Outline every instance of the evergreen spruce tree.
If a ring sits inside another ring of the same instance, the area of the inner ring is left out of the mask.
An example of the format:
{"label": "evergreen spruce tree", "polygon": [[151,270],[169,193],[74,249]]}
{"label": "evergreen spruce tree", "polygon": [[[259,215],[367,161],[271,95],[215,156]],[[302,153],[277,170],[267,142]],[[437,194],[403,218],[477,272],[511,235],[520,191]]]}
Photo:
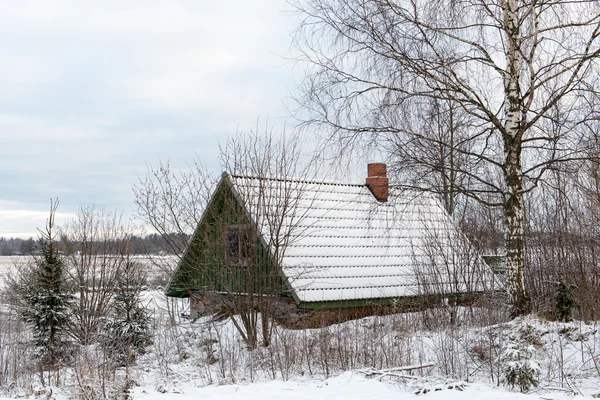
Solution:
{"label": "evergreen spruce tree", "polygon": [[64,359],[66,353],[65,328],[69,320],[69,307],[74,297],[67,291],[63,258],[59,253],[55,242],[54,223],[55,212],[58,205],[58,201],[51,203],[50,214],[45,230],[40,230],[39,242],[42,254],[36,258],[31,278],[31,284],[22,289],[23,308],[21,314],[24,320],[28,323],[32,330],[35,345],[39,352],[39,364],[42,369],[56,369]]}
{"label": "evergreen spruce tree", "polygon": [[576,304],[572,294],[572,288],[575,286],[567,284],[562,281],[557,282],[557,287],[554,295],[556,316],[558,321],[567,322],[571,321],[571,313],[572,309]]}
{"label": "evergreen spruce tree", "polygon": [[150,318],[147,311],[141,304],[141,296],[143,276],[139,265],[126,258],[120,271],[117,280],[116,292],[112,300],[112,309],[111,316],[104,319],[103,325],[105,337],[103,343],[109,357],[119,365],[128,367],[135,359],[138,354],[143,354],[147,346],[151,343]]}

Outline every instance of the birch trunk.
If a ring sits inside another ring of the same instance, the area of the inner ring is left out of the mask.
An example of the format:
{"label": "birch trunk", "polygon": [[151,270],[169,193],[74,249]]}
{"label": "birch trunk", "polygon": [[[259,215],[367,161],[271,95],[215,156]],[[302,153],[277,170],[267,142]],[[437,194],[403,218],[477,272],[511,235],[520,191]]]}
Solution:
{"label": "birch trunk", "polygon": [[522,58],[519,52],[520,44],[520,39],[518,11],[519,2],[515,0],[508,0],[503,3],[507,44],[507,63],[504,80],[505,99],[504,144],[505,159],[503,168],[506,190],[504,197],[504,205],[506,229],[506,236],[508,285],[507,289],[511,306],[511,316],[516,317],[529,312],[529,300],[525,285],[525,269],[523,251],[523,174],[521,160],[521,156],[524,116],[522,112],[522,104],[519,84]]}
{"label": "birch trunk", "polygon": [[[507,289],[511,306],[511,316],[514,317],[525,314],[529,312],[529,299],[526,291],[525,282],[525,271],[523,247],[523,205],[522,182],[522,173],[520,159],[520,149],[513,145],[515,138],[507,137],[505,140],[505,148],[507,148],[505,171],[505,177],[507,185],[507,190],[504,207],[505,214],[507,259],[508,285]],[[520,137],[515,139],[520,141]]]}

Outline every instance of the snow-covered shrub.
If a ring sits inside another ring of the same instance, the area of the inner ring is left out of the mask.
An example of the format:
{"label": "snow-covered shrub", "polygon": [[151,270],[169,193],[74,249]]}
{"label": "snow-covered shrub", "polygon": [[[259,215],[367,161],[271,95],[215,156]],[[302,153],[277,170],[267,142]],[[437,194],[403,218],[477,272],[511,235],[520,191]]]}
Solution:
{"label": "snow-covered shrub", "polygon": [[575,305],[575,301],[573,297],[572,292],[573,285],[566,284],[562,281],[557,283],[557,287],[555,292],[553,296],[555,303],[555,307],[556,317],[558,321],[567,322],[571,320],[571,313],[572,309]]}
{"label": "snow-covered shrub", "polygon": [[521,342],[509,342],[505,347],[501,357],[504,367],[504,376],[503,381],[512,387],[518,386],[522,392],[527,392],[533,387],[537,387],[539,383],[540,365],[534,360],[535,348],[533,345],[527,345]]}
{"label": "snow-covered shrub", "polygon": [[128,260],[120,269],[117,281],[117,287],[111,302],[111,314],[101,320],[104,336],[101,343],[108,354],[118,365],[128,365],[135,360],[136,356],[145,352],[145,348],[152,343],[152,333],[150,327],[151,320],[146,308],[142,306],[140,298],[142,289],[142,273],[139,265]]}

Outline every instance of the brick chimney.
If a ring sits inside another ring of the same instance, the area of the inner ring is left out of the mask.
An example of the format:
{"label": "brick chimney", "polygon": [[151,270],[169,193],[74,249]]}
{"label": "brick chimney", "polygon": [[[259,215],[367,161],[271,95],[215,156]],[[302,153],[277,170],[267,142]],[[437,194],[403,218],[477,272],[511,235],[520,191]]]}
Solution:
{"label": "brick chimney", "polygon": [[373,194],[376,199],[381,202],[386,202],[388,199],[388,180],[386,172],[386,163],[369,163],[368,166],[368,176],[366,179],[366,184]]}

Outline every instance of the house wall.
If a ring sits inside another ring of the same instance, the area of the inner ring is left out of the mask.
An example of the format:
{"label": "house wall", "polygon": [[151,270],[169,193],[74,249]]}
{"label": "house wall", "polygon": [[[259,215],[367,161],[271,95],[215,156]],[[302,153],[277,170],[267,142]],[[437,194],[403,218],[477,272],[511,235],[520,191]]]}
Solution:
{"label": "house wall", "polygon": [[447,303],[461,305],[469,305],[490,296],[494,296],[496,293],[478,292],[473,292],[469,293],[447,294],[425,294],[417,296],[408,296],[393,298],[383,298],[361,299],[337,301],[307,302],[300,303],[297,307],[312,310],[339,309],[345,309],[369,307],[392,307],[399,312],[415,311],[427,308],[443,306]]}

